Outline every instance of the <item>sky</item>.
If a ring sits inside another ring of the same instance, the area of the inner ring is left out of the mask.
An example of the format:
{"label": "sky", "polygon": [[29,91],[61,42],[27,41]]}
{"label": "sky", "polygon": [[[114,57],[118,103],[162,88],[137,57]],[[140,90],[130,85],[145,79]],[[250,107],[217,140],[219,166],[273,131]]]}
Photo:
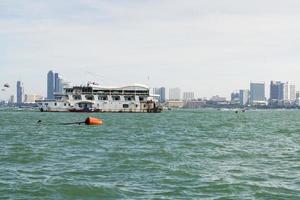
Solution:
{"label": "sky", "polygon": [[194,91],[197,97],[210,97],[217,94],[228,98],[232,91],[249,88],[249,82],[265,81],[268,86],[270,80],[292,81],[300,91],[300,11],[300,0],[294,0],[191,0],[64,0],[0,0],[0,84],[9,83],[12,87],[0,93],[0,99],[7,99],[9,95],[15,94],[16,81],[21,80],[24,84],[25,93],[46,95],[46,78],[48,70],[54,70],[60,73],[63,78],[76,85],[85,83],[89,81],[95,81],[103,85],[122,85],[130,83],[138,83],[147,84],[153,87],[163,86],[167,88],[180,87],[182,91]]}

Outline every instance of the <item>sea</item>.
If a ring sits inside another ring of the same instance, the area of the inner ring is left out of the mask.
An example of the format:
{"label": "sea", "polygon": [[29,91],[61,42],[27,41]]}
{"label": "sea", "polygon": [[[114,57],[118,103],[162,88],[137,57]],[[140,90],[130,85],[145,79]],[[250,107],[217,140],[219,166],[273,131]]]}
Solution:
{"label": "sea", "polygon": [[[0,110],[0,199],[55,199],[68,200],[85,199],[89,200],[104,199],[211,199],[300,199],[300,110],[256,110],[236,113],[232,110],[223,111],[210,109],[201,109],[197,110],[173,110],[160,113],[49,113],[26,110]],[[61,125],[63,123],[84,121],[88,116],[100,118],[104,122],[102,126],[72,125]],[[36,122],[41,119],[41,123]]]}

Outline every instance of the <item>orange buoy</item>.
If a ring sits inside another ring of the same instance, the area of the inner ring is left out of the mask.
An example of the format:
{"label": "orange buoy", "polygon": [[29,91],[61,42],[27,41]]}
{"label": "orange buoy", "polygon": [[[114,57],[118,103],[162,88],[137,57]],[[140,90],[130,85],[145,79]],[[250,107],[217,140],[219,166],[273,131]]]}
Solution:
{"label": "orange buoy", "polygon": [[87,125],[102,125],[103,123],[104,122],[100,119],[91,117],[87,117],[89,118],[86,118],[85,123]]}

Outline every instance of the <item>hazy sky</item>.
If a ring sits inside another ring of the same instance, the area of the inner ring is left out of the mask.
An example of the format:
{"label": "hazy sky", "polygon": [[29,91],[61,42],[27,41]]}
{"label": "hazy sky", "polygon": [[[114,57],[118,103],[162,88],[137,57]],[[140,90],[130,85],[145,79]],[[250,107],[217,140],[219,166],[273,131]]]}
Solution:
{"label": "hazy sky", "polygon": [[153,86],[179,87],[184,91],[190,90],[195,92],[198,97],[209,97],[216,94],[228,97],[231,91],[249,87],[249,81],[266,81],[269,85],[269,80],[293,80],[300,91],[300,0],[155,0],[47,0],[0,0],[0,84],[11,83],[12,89],[0,93],[0,100],[15,92],[15,82],[20,78],[24,83],[26,93],[46,94],[46,73],[51,69],[60,72],[64,78],[75,84],[80,84],[92,79],[104,85],[116,85],[136,82],[149,84]]}

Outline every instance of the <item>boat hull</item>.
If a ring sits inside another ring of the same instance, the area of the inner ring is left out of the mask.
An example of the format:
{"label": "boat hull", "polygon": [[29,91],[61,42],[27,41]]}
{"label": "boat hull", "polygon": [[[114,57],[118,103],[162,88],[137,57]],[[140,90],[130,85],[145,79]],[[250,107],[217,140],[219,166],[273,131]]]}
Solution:
{"label": "boat hull", "polygon": [[69,102],[58,101],[54,101],[40,100],[37,104],[41,112],[73,112],[82,113],[105,112],[115,112],[122,113],[120,112],[129,113],[159,113],[163,111],[162,107],[157,105],[153,102],[152,101],[146,102],[120,102],[116,103],[112,102],[99,102],[89,103],[85,105],[82,106],[84,107],[78,107],[78,102],[73,105],[68,103]]}

